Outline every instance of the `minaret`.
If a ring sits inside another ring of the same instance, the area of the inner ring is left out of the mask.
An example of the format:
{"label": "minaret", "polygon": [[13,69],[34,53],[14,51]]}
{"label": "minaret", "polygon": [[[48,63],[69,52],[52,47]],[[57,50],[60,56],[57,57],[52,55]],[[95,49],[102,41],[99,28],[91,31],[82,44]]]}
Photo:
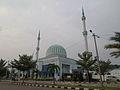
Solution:
{"label": "minaret", "polygon": [[84,14],[84,9],[82,7],[82,18],[81,18],[83,22],[83,28],[84,32],[83,30],[83,35],[85,39],[85,48],[86,50],[84,51],[88,52],[88,45],[87,36],[86,23],[86,18]]}
{"label": "minaret", "polygon": [[39,56],[39,49],[40,37],[40,29],[38,35],[37,41],[38,40],[37,44],[36,53],[36,59],[38,62]]}

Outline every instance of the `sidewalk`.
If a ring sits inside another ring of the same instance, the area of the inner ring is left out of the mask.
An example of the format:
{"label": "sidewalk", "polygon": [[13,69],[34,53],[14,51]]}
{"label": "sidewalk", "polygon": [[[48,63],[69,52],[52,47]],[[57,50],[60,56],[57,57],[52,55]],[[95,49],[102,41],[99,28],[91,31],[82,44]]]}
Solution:
{"label": "sidewalk", "polygon": [[[84,82],[73,82],[69,81],[71,82],[61,81],[56,81],[56,84],[67,85],[73,85],[86,86],[101,86],[100,82],[90,82],[92,83]],[[114,82],[108,83],[104,82],[103,85],[109,87],[120,87],[120,82]],[[36,81],[28,80],[24,82],[26,82],[31,83],[29,82],[34,83],[46,83],[50,84],[54,82],[52,81]],[[22,82],[22,81],[21,80],[21,82]]]}

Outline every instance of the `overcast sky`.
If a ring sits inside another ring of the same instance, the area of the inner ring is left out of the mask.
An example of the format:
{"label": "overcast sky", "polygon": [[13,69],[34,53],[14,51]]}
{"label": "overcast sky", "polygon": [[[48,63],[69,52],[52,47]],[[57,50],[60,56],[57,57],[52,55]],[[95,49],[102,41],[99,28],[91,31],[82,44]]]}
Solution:
{"label": "overcast sky", "polygon": [[[120,0],[0,0],[0,58],[2,58],[8,60],[12,60],[15,58],[17,59],[19,54],[26,54],[30,55],[35,52],[37,43],[37,36],[40,28],[41,33],[40,50],[40,57],[44,57],[49,46],[56,44],[62,45],[66,50],[69,58],[78,59],[78,55],[77,57],[78,52],[81,53],[86,50],[85,49],[84,38],[82,34],[83,30],[81,18],[81,10],[82,6],[84,7],[86,18],[87,28],[88,32],[91,29],[98,35],[102,38],[97,39],[99,54],[101,60],[105,60],[109,59],[115,64],[120,64],[120,58],[115,59],[110,57],[109,54],[112,50],[106,50],[105,51],[104,46],[109,43],[114,43],[109,40],[109,37],[114,36],[114,32],[120,32]],[[93,55],[95,55],[95,51],[93,39],[91,33],[88,33],[88,34],[89,51],[93,52]]]}

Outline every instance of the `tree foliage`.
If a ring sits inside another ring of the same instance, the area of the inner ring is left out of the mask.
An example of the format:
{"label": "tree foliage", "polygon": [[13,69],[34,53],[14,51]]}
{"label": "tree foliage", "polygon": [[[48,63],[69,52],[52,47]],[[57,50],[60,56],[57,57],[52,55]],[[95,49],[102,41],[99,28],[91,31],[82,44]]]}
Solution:
{"label": "tree foliage", "polygon": [[18,70],[23,71],[27,71],[35,68],[36,66],[36,61],[34,61],[32,60],[32,56],[22,55],[24,56],[19,55],[19,60],[13,59],[15,60],[11,62],[11,64],[12,68],[16,68]]}
{"label": "tree foliage", "polygon": [[75,81],[83,81],[83,73],[77,70],[75,72],[75,69],[72,73],[72,80]]}
{"label": "tree foliage", "polygon": [[7,69],[6,64],[7,62],[5,60],[1,59],[0,62],[0,77],[2,77],[6,75]]}
{"label": "tree foliage", "polygon": [[110,67],[111,70],[115,69],[120,68],[120,65],[115,64],[111,64]]}
{"label": "tree foliage", "polygon": [[85,53],[79,54],[78,55],[80,58],[79,62],[78,60],[77,63],[79,65],[81,65],[84,70],[89,70],[93,67],[91,66],[95,64],[93,63],[95,63],[97,59],[95,58],[96,59],[92,59],[92,55],[87,53],[88,52],[83,52]]}
{"label": "tree foliage", "polygon": [[[111,63],[108,59],[107,61],[99,61],[101,71],[101,75],[103,75],[104,81],[105,79],[104,75],[109,72],[110,69],[111,71]],[[99,73],[98,64],[95,64],[94,69],[95,71]]]}
{"label": "tree foliage", "polygon": [[16,68],[18,70],[23,72],[23,78],[25,78],[25,77],[24,73],[29,71],[35,68],[36,66],[36,61],[33,61],[32,59],[33,57],[32,56],[22,55],[23,56],[19,55],[19,60],[13,59],[15,60],[11,62],[11,64],[12,68]]}
{"label": "tree foliage", "polygon": [[110,55],[115,57],[116,58],[120,57],[120,32],[115,32],[115,36],[111,37],[110,36],[110,40],[114,41],[116,43],[106,45],[105,48],[106,49],[117,49],[117,50],[110,53]]}
{"label": "tree foliage", "polygon": [[[111,62],[109,60],[107,61],[99,61],[101,72],[102,75],[105,75],[110,69]],[[95,63],[95,69],[98,73],[99,72],[98,67],[97,63],[96,65]]]}
{"label": "tree foliage", "polygon": [[54,75],[60,71],[60,67],[58,65],[52,64],[48,64],[48,69],[47,67],[48,73],[49,71],[52,75],[53,73],[53,81],[54,79],[53,83],[55,84],[55,80]]}
{"label": "tree foliage", "polygon": [[58,65],[52,64],[48,64],[48,66],[47,70],[52,73],[56,73],[60,71],[60,67]]}
{"label": "tree foliage", "polygon": [[77,60],[77,64],[80,65],[81,65],[81,66],[87,73],[87,79],[89,83],[90,81],[90,75],[89,71],[95,63],[97,59],[95,58],[96,59],[92,59],[92,54],[87,53],[89,52],[85,52],[81,54],[78,53],[78,55],[80,59],[78,62]]}
{"label": "tree foliage", "polygon": [[41,73],[41,71],[40,71],[36,68],[35,68],[32,73],[32,74],[34,78],[35,76],[36,80]]}

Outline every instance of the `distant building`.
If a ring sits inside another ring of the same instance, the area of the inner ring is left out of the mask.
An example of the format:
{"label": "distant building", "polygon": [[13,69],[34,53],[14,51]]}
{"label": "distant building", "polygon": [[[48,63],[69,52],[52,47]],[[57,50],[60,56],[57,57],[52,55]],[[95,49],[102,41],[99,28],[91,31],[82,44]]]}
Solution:
{"label": "distant building", "polygon": [[39,69],[42,73],[41,77],[52,77],[53,75],[47,71],[48,64],[55,64],[59,66],[60,68],[60,72],[59,72],[53,76],[58,79],[61,78],[59,77],[70,75],[72,72],[72,70],[77,69],[81,68],[79,67],[81,66],[76,64],[76,60],[68,58],[67,55],[66,51],[62,46],[58,45],[53,45],[49,47],[46,53],[46,57],[40,58],[38,61],[38,67]]}
{"label": "distant building", "polygon": [[115,76],[119,78],[120,80],[120,68],[116,68],[118,69],[114,69],[109,72],[111,76]]}

